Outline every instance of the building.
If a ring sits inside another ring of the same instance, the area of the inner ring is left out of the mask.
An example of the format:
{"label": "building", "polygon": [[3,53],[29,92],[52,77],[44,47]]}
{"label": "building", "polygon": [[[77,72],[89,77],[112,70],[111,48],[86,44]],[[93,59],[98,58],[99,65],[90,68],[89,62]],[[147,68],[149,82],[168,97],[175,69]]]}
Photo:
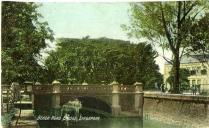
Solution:
{"label": "building", "polygon": [[[192,55],[188,56],[183,56],[180,63],[180,68],[184,68],[189,70],[190,72],[190,76],[188,78],[190,83],[190,87],[192,85],[200,85],[201,90],[209,90],[209,55]],[[164,66],[164,80],[165,86],[169,89],[170,89],[170,85],[166,82],[166,80],[169,76],[169,72],[171,71],[172,65],[171,65],[167,63]]]}

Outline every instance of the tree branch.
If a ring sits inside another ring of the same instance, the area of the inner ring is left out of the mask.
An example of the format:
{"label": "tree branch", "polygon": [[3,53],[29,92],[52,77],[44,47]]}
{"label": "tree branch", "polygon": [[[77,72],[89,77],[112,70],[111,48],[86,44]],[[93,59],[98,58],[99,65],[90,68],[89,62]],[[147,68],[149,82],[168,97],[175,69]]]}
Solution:
{"label": "tree branch", "polygon": [[[197,5],[196,1],[193,3],[192,4],[188,10],[187,11],[185,10],[187,9],[183,10],[187,12],[184,12],[184,14],[180,21],[180,24],[182,24],[182,23],[185,19],[188,14],[190,13],[194,6],[195,7]],[[186,3],[187,2],[183,3],[186,4]],[[184,4],[184,6],[185,6],[185,5]]]}
{"label": "tree branch", "polygon": [[180,61],[182,57],[185,49],[185,48],[184,46],[180,55],[180,59],[179,57]]}
{"label": "tree branch", "polygon": [[168,42],[172,52],[175,52],[176,50],[172,43],[171,36],[169,32],[168,33],[167,25],[165,19],[164,12],[162,7],[162,3],[160,3],[161,13],[163,25],[166,35],[166,36],[168,40]]}
{"label": "tree branch", "polygon": [[172,65],[173,63],[172,59],[166,58],[164,53],[164,49],[162,49],[163,51],[163,56],[162,56],[168,63]]}
{"label": "tree branch", "polygon": [[181,1],[178,1],[178,9],[177,22],[177,36],[176,49],[177,51],[179,49],[181,42],[181,36],[180,34],[181,30],[180,32],[181,26],[181,11],[182,5]]}
{"label": "tree branch", "polygon": [[163,55],[162,57],[167,61],[165,62],[167,62],[172,65],[173,65],[173,64],[172,60],[170,60]]}
{"label": "tree branch", "polygon": [[194,20],[198,14],[202,12],[206,7],[204,7],[198,11],[192,18],[192,20]]}

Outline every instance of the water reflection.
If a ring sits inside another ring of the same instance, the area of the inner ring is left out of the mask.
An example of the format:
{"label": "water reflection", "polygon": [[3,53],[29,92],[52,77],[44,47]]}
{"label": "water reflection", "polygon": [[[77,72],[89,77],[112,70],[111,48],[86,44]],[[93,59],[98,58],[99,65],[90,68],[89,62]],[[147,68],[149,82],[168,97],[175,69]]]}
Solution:
{"label": "water reflection", "polygon": [[54,121],[40,121],[39,120],[40,128],[67,128],[65,127],[72,128],[181,128],[181,126],[178,126],[174,124],[168,124],[170,125],[157,121],[149,120],[145,120],[143,121],[139,118],[103,118],[105,119],[87,121],[81,120],[83,121],[75,122],[71,122],[68,127],[64,122]]}

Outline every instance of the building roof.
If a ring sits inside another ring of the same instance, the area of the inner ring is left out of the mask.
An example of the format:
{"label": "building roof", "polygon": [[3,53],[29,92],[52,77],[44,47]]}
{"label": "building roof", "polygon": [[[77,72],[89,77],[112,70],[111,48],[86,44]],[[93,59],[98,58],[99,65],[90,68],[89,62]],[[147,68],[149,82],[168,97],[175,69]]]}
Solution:
{"label": "building roof", "polygon": [[186,63],[190,63],[203,62],[208,62],[209,60],[209,55],[191,55],[187,56],[183,56],[181,60],[181,64]]}
{"label": "building roof", "polygon": [[[181,58],[181,62],[179,63],[183,64],[192,63],[205,62],[209,62],[209,54],[205,55],[186,55]],[[170,64],[168,63],[166,62],[166,64]]]}

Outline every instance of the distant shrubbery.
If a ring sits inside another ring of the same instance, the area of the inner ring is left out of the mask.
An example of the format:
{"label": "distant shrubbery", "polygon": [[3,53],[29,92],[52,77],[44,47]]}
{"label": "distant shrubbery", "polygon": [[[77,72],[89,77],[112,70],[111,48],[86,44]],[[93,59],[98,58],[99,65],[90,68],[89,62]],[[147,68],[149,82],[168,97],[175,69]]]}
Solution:
{"label": "distant shrubbery", "polygon": [[155,59],[157,55],[156,51],[153,50],[151,45],[148,45],[144,43],[134,44],[127,41],[108,39],[109,38],[90,39],[86,38],[80,39],[74,39],[62,38],[57,40],[58,43],[56,51],[51,51],[48,58],[46,59],[45,64],[48,76],[48,81],[50,82],[56,79],[64,83],[81,83],[85,81],[88,83],[95,84],[110,83],[115,80],[123,84],[132,84],[137,81],[143,82],[146,85],[150,85],[156,82],[160,83],[162,81],[162,77],[159,71],[159,67],[155,63]]}

